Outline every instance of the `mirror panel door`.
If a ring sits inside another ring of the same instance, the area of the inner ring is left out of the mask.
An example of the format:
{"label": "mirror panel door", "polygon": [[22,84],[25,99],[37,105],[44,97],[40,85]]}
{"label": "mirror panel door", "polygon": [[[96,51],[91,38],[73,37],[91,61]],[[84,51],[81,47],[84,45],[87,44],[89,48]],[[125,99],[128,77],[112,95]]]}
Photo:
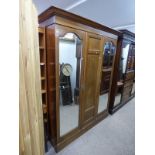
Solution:
{"label": "mirror panel door", "polygon": [[131,95],[135,94],[135,82],[134,80],[132,88]]}
{"label": "mirror panel door", "polygon": [[[128,60],[130,65],[129,66],[127,70],[130,71],[136,72],[135,71],[135,46],[133,43],[131,46],[131,52],[129,56],[129,60]],[[132,81],[133,81],[131,92],[131,96],[135,94],[135,74],[134,77]]]}
{"label": "mirror panel door", "polygon": [[80,88],[80,83],[81,69],[82,49],[82,42],[76,34],[72,33],[66,33],[63,37],[59,37],[59,86],[60,90],[59,101],[60,125],[60,137],[68,133],[73,130],[79,126],[79,108],[80,100],[79,102]]}
{"label": "mirror panel door", "polygon": [[104,111],[106,108],[107,110],[108,97],[109,95],[110,83],[112,68],[114,60],[115,53],[116,51],[116,47],[112,41],[109,41],[105,42],[103,49],[102,56],[102,60],[101,73],[100,92],[98,108],[98,113],[100,113]]}
{"label": "mirror panel door", "polygon": [[122,97],[123,89],[124,82],[124,78],[126,71],[128,59],[128,54],[130,46],[130,44],[124,44],[126,45],[122,48],[121,53],[119,64],[119,68],[117,80],[117,84],[116,88],[115,99],[114,106],[118,105],[121,101]]}

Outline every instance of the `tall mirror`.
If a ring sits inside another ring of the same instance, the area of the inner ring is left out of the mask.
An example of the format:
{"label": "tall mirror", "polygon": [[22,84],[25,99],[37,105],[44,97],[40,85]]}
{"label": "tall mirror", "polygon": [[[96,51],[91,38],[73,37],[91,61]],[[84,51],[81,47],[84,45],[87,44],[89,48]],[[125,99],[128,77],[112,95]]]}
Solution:
{"label": "tall mirror", "polygon": [[125,45],[122,50],[121,53],[119,64],[119,70],[117,80],[117,84],[115,98],[114,106],[118,105],[121,101],[122,94],[124,82],[124,76],[126,71],[128,58],[128,54],[130,46],[130,44],[125,44]]}
{"label": "tall mirror", "polygon": [[62,136],[68,133],[74,129],[78,127],[79,121],[79,106],[80,82],[81,67],[82,49],[82,45],[81,41],[77,35],[73,33],[68,33],[63,36],[64,37],[59,37],[59,67],[60,93],[60,120],[60,136]]}
{"label": "tall mirror", "polygon": [[98,113],[100,113],[106,109],[107,107],[108,99],[110,84],[110,80],[111,76],[112,68],[113,63],[116,49],[115,44],[114,46],[113,42],[106,42],[103,48],[104,49],[103,52],[103,57],[102,64],[101,75],[100,92],[98,108]]}
{"label": "tall mirror", "polygon": [[132,88],[131,95],[134,95],[135,93],[135,80],[134,80]]}
{"label": "tall mirror", "polygon": [[[132,43],[131,48],[132,49],[129,55],[129,61],[128,70],[131,71],[135,71],[135,44],[134,46]],[[131,92],[131,96],[135,94],[135,79],[134,77],[133,84]]]}

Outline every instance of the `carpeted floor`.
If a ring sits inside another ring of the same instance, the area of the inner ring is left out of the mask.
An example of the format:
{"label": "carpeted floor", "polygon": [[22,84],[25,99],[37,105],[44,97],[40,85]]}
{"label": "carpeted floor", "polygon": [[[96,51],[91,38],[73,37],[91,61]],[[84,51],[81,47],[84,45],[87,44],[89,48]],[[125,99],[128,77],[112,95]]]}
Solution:
{"label": "carpeted floor", "polygon": [[135,153],[135,99],[133,99],[129,102],[114,114],[112,116],[110,115],[94,127],[88,131],[80,137],[67,146],[62,150],[58,153],[56,154],[53,148],[50,149],[48,153],[45,154],[48,155],[134,155]]}

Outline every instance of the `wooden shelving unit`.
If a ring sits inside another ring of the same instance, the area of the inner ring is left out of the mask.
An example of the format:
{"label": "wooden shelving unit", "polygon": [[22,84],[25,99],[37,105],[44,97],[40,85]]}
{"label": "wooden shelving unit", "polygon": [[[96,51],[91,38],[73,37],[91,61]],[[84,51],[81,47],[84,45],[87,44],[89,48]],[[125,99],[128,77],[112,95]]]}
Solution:
{"label": "wooden shelving unit", "polygon": [[46,63],[46,54],[45,37],[45,28],[40,27],[38,28],[39,38],[39,45],[40,59],[40,63],[41,79],[41,84],[42,102],[43,114],[44,122],[44,126],[45,142],[45,151],[47,151],[47,147],[48,135],[48,111],[47,94],[47,76],[46,72],[47,74]]}

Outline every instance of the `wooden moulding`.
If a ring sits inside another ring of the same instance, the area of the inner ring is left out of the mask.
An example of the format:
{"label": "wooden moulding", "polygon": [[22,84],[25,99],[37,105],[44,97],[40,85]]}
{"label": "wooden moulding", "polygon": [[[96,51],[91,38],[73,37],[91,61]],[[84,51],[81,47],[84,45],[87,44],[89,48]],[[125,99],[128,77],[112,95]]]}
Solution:
{"label": "wooden moulding", "polygon": [[118,75],[118,67],[116,66],[119,66],[120,54],[121,54],[120,50],[121,52],[122,42],[122,38],[119,38],[117,42],[117,49],[114,62],[114,67],[113,69],[111,82],[110,91],[109,101],[108,108],[110,114],[111,112],[110,113],[111,109],[113,109],[115,97],[115,91],[117,84],[117,78],[116,78]]}
{"label": "wooden moulding", "polygon": [[43,22],[51,17],[56,15],[57,16],[63,17],[67,19],[69,19],[76,22],[89,26],[93,27],[93,28],[101,30],[107,32],[111,33],[118,36],[122,36],[122,33],[118,31],[115,30],[103,25],[93,21],[80,16],[66,11],[59,8],[57,8],[53,6],[50,7],[42,13],[39,16],[39,23]]}
{"label": "wooden moulding", "polygon": [[122,39],[124,39],[124,41],[129,42],[135,43],[135,34],[125,29],[119,31],[122,33]]}

